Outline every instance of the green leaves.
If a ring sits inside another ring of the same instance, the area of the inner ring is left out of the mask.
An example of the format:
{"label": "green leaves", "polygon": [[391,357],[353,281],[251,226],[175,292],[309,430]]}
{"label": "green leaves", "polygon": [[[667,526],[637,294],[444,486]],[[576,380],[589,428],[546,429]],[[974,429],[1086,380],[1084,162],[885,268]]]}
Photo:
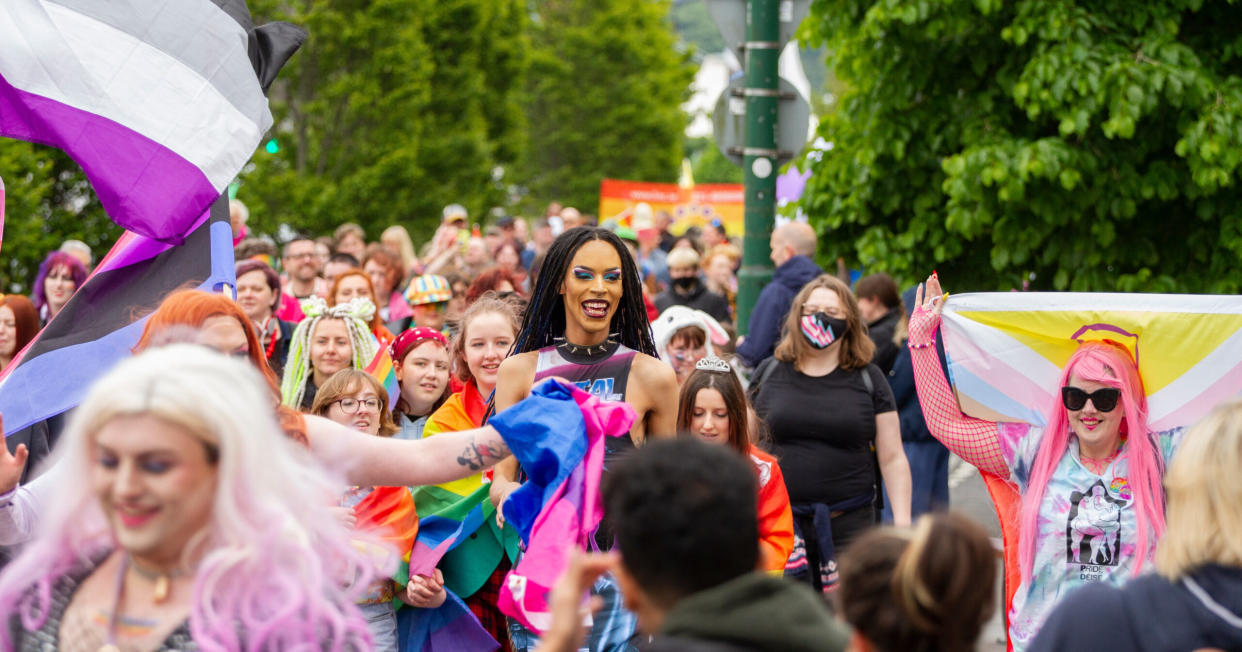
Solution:
{"label": "green leaves", "polygon": [[934,268],[961,289],[1009,289],[1033,278],[1031,287],[1049,289],[1238,292],[1242,287],[1242,216],[1237,182],[1242,159],[1242,40],[1237,33],[1237,5],[1171,0],[1144,3],[1031,0],[1010,3],[951,0],[906,3],[817,0],[805,30],[828,48],[830,67],[848,84],[835,113],[821,121],[821,135],[836,146],[813,170],[801,208],[830,232],[822,254],[913,281]]}

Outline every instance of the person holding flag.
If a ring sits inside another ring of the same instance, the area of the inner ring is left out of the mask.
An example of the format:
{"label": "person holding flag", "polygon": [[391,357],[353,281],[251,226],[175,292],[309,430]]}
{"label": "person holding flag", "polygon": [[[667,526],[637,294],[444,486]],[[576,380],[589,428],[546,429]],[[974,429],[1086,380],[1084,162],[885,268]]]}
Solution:
{"label": "person holding flag", "polygon": [[1009,611],[1009,640],[1014,650],[1025,650],[1058,600],[1072,590],[1095,581],[1119,585],[1149,567],[1153,554],[1165,528],[1164,471],[1182,440],[1183,427],[1153,433],[1148,422],[1148,401],[1135,359],[1126,346],[1112,339],[1081,341],[1060,372],[1056,404],[1050,406],[1043,425],[1018,422],[992,422],[963,414],[939,364],[934,344],[946,298],[935,273],[916,291],[916,307],[909,324],[909,342],[918,392],[930,432],[956,454],[986,474],[1015,485],[1020,499],[1018,534],[1020,580]]}

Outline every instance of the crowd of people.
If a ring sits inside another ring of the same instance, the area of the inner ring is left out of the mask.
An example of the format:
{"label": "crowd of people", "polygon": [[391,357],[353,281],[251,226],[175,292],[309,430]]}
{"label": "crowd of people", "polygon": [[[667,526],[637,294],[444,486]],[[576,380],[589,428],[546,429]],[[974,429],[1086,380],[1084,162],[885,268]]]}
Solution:
{"label": "crowd of people", "polygon": [[[819,237],[807,223],[788,222],[772,231],[774,273],[737,337],[737,248],[719,220],[672,234],[672,217],[639,204],[626,224],[606,223],[555,204],[537,221],[505,216],[481,229],[460,205],[446,206],[434,235],[420,248],[400,224],[373,236],[354,223],[319,238],[301,234],[281,243],[246,233],[245,206],[234,202],[236,297],[193,290],[176,291],[149,317],[134,355],[96,383],[48,454],[12,440],[0,453],[0,543],[14,555],[0,574],[0,649],[412,649],[404,618],[460,603],[488,640],[454,649],[556,650],[971,650],[1000,602],[994,588],[998,554],[981,526],[948,510],[948,451],[1016,486],[1021,496],[1020,581],[1006,619],[1013,650],[1097,649],[1124,638],[1126,649],[1237,649],[1242,643],[1242,504],[1235,467],[1242,462],[1242,406],[1228,402],[1195,429],[1150,433],[1142,381],[1127,349],[1108,343],[1084,343],[1068,362],[1046,426],[986,422],[962,414],[948,384],[938,326],[945,299],[936,274],[904,294],[888,274],[827,274],[815,261]],[[573,554],[537,627],[501,607],[515,591],[510,572],[528,553],[508,516],[528,508],[518,490],[534,480],[501,435],[555,382],[630,409],[632,427],[602,445],[602,521],[590,538],[601,554]],[[85,281],[91,253],[71,241],[41,264],[32,295],[0,297],[0,364],[8,365]],[[486,513],[430,571],[402,573],[420,542],[420,519],[457,514],[473,499]]]}

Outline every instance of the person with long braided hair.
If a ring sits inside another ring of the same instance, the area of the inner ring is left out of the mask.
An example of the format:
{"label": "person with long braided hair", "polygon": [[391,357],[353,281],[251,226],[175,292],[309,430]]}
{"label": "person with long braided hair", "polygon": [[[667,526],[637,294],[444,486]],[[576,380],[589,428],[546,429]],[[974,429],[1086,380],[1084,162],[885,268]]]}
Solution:
{"label": "person with long braided hair", "polygon": [[375,308],[370,299],[363,297],[329,307],[323,299],[314,296],[302,304],[306,317],[297,327],[293,334],[281,384],[282,404],[308,411],[313,403],[317,388],[336,372],[351,366],[356,369],[363,369],[373,359],[379,344],[366,326],[375,313]]}
{"label": "person with long braided hair", "polygon": [[[659,360],[643,300],[637,264],[617,235],[601,227],[576,227],[561,234],[549,248],[538,275],[510,357],[501,364],[493,402],[500,411],[525,398],[540,379],[558,376],[601,398],[629,403],[639,416],[627,436],[606,438],[605,468],[648,437],[673,437],[676,430],[678,385],[672,368]],[[598,581],[592,592],[603,597],[604,607],[596,618],[589,638],[591,650],[625,649],[636,630],[636,617],[623,609],[614,579],[607,575]],[[490,494],[499,514],[508,495],[519,486],[517,461],[511,457],[497,465]],[[511,625],[515,650],[529,649],[532,637],[514,621]],[[596,541],[605,549],[613,545],[606,514]]]}

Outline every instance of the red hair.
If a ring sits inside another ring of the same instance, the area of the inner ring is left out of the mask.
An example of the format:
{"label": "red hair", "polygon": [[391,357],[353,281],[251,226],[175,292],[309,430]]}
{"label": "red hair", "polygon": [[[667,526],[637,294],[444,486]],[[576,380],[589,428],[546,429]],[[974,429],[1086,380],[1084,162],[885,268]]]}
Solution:
{"label": "red hair", "polygon": [[0,306],[8,306],[12,310],[15,320],[15,339],[14,358],[32,341],[38,333],[40,329],[38,313],[33,303],[23,295],[11,294],[7,295],[0,295]]}
{"label": "red hair", "polygon": [[336,296],[341,282],[347,277],[358,276],[364,280],[375,309],[373,316],[367,326],[373,334],[377,334],[385,327],[378,311],[381,306],[375,292],[374,287],[369,275],[360,268],[350,268],[336,276],[327,295],[327,306],[332,307],[337,305]]}
{"label": "red hair", "polygon": [[487,291],[496,291],[497,286],[503,281],[508,281],[518,296],[522,295],[520,288],[521,279],[513,272],[500,267],[491,267],[478,275],[468,288],[465,297],[467,305],[472,304]]}
{"label": "red hair", "polygon": [[[275,405],[279,407],[280,397],[278,380],[268,364],[263,348],[250,320],[234,301],[223,295],[192,289],[172,291],[149,317],[133,352],[138,353],[150,347],[164,345],[183,340],[185,334],[177,332],[182,329],[199,329],[211,317],[233,317],[241,326],[246,336],[248,357],[254,367],[260,371],[269,386]],[[301,416],[285,414],[283,409],[277,409],[277,417],[283,430],[294,440],[306,444],[305,423]]]}

